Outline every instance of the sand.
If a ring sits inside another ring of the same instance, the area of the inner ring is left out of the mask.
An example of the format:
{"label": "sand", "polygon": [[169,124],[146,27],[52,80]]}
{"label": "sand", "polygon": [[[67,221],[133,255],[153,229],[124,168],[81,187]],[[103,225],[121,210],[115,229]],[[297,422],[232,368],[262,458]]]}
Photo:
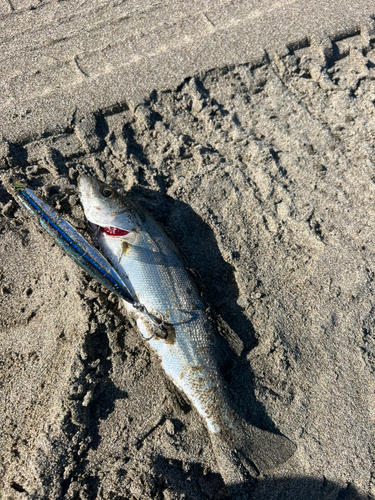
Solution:
{"label": "sand", "polygon": [[[110,90],[105,106],[89,99],[94,87],[73,88],[79,107],[57,81],[53,91],[41,94],[39,115],[34,107],[24,118],[4,114],[3,140],[0,144],[0,168],[26,178],[30,187],[89,237],[75,183],[80,172],[87,172],[118,187],[143,206],[161,223],[195,270],[207,301],[243,340],[245,348],[240,358],[228,350],[224,374],[240,413],[254,425],[286,435],[298,446],[295,455],[284,465],[234,493],[226,490],[219,474],[205,426],[193,408],[177,394],[127,316],[120,301],[77,268],[0,185],[0,499],[219,500],[229,497],[259,500],[375,499],[374,453],[375,327],[374,309],[375,173],[375,35],[370,22],[354,23],[343,35],[336,21],[337,38],[302,38],[290,48],[246,60],[187,69],[178,81],[158,82],[128,100]],[[29,2],[33,10],[23,11],[14,0],[2,20],[58,7],[59,2]],[[46,103],[53,92],[66,96],[70,104],[59,114]],[[11,105],[30,105],[25,97]],[[161,56],[166,67],[168,50]],[[44,121],[51,108],[51,121]]]}

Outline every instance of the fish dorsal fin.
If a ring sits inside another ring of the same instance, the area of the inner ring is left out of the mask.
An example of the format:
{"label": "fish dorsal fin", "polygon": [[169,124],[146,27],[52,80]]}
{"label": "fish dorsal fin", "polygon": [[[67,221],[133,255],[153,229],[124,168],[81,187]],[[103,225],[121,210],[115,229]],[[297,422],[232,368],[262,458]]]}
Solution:
{"label": "fish dorsal fin", "polygon": [[232,351],[239,357],[240,357],[243,351],[244,347],[243,341],[241,339],[232,329],[222,317],[217,313],[210,308],[209,313],[210,319],[215,323],[216,329],[218,333],[226,342],[229,346]]}
{"label": "fish dorsal fin", "polygon": [[242,352],[243,352],[244,346],[243,342],[240,338],[219,315],[217,321],[217,326],[218,332],[228,343],[231,349],[237,356],[241,356]]}

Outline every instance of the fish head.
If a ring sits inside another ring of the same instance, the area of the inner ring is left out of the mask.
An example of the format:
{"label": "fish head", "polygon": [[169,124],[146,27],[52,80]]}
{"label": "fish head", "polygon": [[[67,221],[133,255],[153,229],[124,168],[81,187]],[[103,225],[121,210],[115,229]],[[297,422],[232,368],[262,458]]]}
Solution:
{"label": "fish head", "polygon": [[81,200],[86,218],[93,226],[109,236],[117,238],[123,238],[138,233],[142,225],[142,217],[135,207],[109,185],[102,182],[88,175],[81,175],[78,180],[78,186]]}

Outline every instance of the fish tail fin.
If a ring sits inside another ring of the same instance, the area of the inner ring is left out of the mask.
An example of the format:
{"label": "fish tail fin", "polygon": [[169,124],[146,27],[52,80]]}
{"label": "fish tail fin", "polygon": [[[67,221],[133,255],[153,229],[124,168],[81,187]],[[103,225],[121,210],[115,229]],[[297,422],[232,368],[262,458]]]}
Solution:
{"label": "fish tail fin", "polygon": [[247,423],[243,420],[237,417],[235,422],[219,433],[210,433],[213,448],[220,471],[224,481],[228,485],[234,485],[243,483],[249,480],[249,477],[255,477],[281,464],[290,458],[294,453],[297,446],[284,436],[265,431]]}

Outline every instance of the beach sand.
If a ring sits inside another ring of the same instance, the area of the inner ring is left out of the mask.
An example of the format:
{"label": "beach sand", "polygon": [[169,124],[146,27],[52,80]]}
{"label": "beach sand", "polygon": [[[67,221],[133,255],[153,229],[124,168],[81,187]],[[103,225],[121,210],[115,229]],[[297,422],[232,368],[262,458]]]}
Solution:
{"label": "beach sand", "polygon": [[[208,303],[244,341],[244,353],[239,357],[229,351],[224,374],[238,409],[247,421],[267,430],[282,433],[298,446],[290,461],[236,493],[236,498],[259,500],[375,499],[374,454],[375,326],[374,265],[375,217],[375,36],[362,27],[341,38],[316,45],[306,42],[266,59],[187,74],[177,84],[88,113],[43,133],[23,132],[11,139],[5,131],[0,146],[0,167],[26,180],[34,190],[89,238],[76,188],[78,173],[87,172],[114,185],[147,209],[165,229],[197,273]],[[0,185],[0,499],[221,500],[229,495],[221,478],[203,420],[176,391],[126,315],[120,301],[82,272]]]}

